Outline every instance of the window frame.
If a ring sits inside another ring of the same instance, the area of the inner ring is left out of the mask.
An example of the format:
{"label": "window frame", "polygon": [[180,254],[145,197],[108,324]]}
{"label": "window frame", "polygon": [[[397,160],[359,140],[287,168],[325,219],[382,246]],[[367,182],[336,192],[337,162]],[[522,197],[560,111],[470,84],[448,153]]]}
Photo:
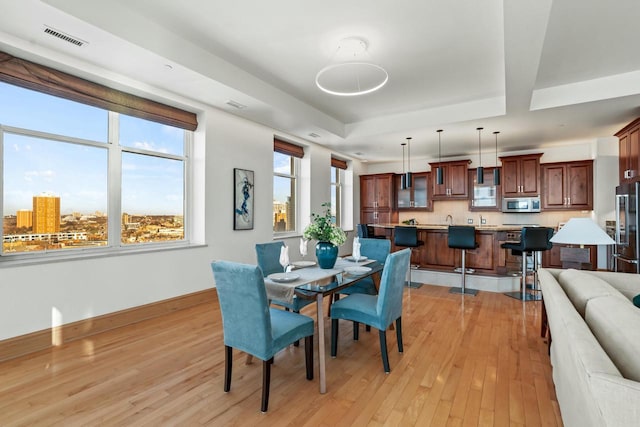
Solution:
{"label": "window frame", "polygon": [[[299,234],[299,208],[300,192],[299,177],[301,164],[301,160],[299,157],[276,150],[274,150],[274,155],[277,153],[290,158],[292,173],[290,174],[286,174],[278,172],[277,173],[274,167],[273,174],[273,178],[277,177],[291,180],[293,185],[292,197],[294,198],[293,208],[294,212],[294,219],[293,217],[294,226],[292,230],[284,231],[276,231],[273,222],[273,208],[272,211],[272,230],[275,238],[285,238]],[[273,190],[275,193],[275,188]]]}
{"label": "window frame", "polygon": [[[107,110],[107,141],[97,141],[35,130],[0,124],[0,176],[4,177],[4,137],[5,133],[43,139],[57,142],[107,150],[106,169],[107,181],[106,185],[107,239],[107,245],[98,247],[85,247],[10,253],[0,250],[0,265],[12,265],[16,263],[42,262],[80,258],[164,250],[193,246],[191,206],[194,184],[191,179],[193,175],[191,157],[193,150],[194,132],[183,128],[183,155],[174,154],[134,147],[119,145],[119,113]],[[149,242],[126,244],[122,242],[122,153],[128,153],[151,156],[157,158],[182,161],[182,219],[183,235],[182,239],[157,242]],[[5,189],[4,182],[0,187],[0,209],[4,223],[4,197]]]}
{"label": "window frame", "polygon": [[336,207],[334,207],[335,211],[335,226],[342,228],[342,218],[343,214],[342,209],[343,202],[342,197],[342,184],[344,173],[342,169],[331,165],[331,193],[335,192]]}

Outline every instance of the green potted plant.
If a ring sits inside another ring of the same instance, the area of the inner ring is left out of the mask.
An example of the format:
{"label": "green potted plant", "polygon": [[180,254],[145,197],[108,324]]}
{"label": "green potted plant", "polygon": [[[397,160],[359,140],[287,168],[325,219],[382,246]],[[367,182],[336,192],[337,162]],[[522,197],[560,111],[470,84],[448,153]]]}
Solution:
{"label": "green potted plant", "polygon": [[338,253],[338,247],[346,242],[346,235],[343,230],[335,225],[331,213],[331,205],[328,201],[322,204],[325,209],[324,214],[311,213],[311,222],[305,229],[303,233],[304,239],[311,240],[317,240],[316,249],[316,256],[320,267],[326,269],[333,268],[337,259]]}

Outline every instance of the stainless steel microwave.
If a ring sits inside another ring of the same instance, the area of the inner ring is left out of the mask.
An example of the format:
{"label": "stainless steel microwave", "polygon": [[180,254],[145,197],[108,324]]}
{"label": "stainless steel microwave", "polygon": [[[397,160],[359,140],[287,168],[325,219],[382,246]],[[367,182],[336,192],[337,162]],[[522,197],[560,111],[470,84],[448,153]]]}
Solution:
{"label": "stainless steel microwave", "polygon": [[502,212],[506,213],[533,212],[541,212],[540,196],[536,197],[527,197],[505,198],[502,199]]}

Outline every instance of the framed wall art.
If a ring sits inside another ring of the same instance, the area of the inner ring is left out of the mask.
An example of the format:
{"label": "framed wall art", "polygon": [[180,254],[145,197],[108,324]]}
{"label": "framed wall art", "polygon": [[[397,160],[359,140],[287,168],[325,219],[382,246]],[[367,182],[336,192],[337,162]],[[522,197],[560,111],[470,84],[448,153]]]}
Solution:
{"label": "framed wall art", "polygon": [[234,168],[234,230],[250,230],[254,228],[254,172],[249,170]]}

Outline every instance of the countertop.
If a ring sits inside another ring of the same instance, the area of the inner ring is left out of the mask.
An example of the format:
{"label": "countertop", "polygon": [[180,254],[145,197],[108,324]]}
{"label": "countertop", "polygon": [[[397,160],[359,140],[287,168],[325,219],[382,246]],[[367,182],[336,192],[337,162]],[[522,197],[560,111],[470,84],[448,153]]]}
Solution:
{"label": "countertop", "polygon": [[[501,224],[503,225],[476,225],[476,230],[481,231],[519,231],[527,225],[507,225]],[[432,230],[447,230],[449,225],[447,224],[418,224],[414,226],[419,229]],[[393,228],[397,226],[408,226],[407,224],[393,223],[387,223],[383,224],[368,224],[373,227],[386,228]],[[465,224],[453,224],[456,225],[467,225]]]}

